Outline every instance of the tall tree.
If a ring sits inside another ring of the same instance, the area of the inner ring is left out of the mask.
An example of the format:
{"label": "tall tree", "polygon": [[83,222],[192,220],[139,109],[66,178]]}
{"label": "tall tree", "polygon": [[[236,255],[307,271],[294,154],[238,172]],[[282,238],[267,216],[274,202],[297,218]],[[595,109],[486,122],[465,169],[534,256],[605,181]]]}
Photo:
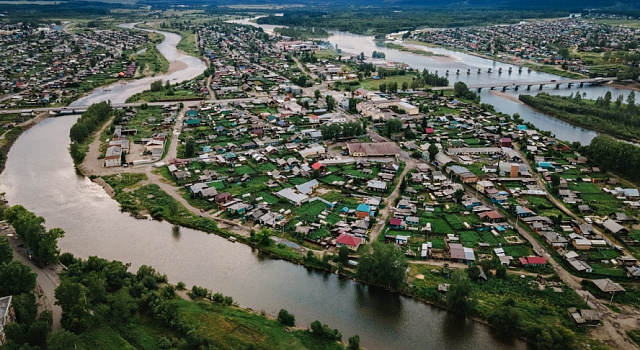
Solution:
{"label": "tall tree", "polygon": [[452,311],[459,314],[466,315],[472,313],[475,309],[475,301],[471,298],[472,286],[471,282],[466,272],[462,269],[458,269],[453,272],[449,289],[446,295],[446,300],[447,304]]}
{"label": "tall tree", "polygon": [[4,263],[8,263],[12,261],[13,257],[13,251],[10,245],[9,240],[5,237],[0,237],[0,264]]}
{"label": "tall tree", "polygon": [[0,264],[0,296],[14,295],[29,292],[35,288],[36,274],[27,266],[16,260],[14,260],[8,263],[4,263]]}
{"label": "tall tree", "polygon": [[371,283],[377,285],[385,286],[393,288],[397,288],[401,286],[405,279],[405,269],[407,261],[405,255],[393,245],[386,245],[375,241],[372,245],[373,251],[367,252],[361,256],[358,264],[356,273],[358,277]]}

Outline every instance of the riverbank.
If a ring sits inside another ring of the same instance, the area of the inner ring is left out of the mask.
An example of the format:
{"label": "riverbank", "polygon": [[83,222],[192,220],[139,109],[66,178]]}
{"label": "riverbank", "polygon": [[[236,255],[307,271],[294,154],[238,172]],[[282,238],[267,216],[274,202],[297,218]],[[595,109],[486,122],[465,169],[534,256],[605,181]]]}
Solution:
{"label": "riverbank", "polygon": [[640,143],[640,131],[633,127],[616,120],[622,114],[628,117],[627,106],[623,104],[622,109],[609,110],[615,108],[610,106],[602,106],[598,107],[595,100],[577,100],[570,98],[544,94],[534,95],[520,95],[519,100],[534,110],[544,113],[571,124],[577,126],[612,136],[615,138],[635,143]]}

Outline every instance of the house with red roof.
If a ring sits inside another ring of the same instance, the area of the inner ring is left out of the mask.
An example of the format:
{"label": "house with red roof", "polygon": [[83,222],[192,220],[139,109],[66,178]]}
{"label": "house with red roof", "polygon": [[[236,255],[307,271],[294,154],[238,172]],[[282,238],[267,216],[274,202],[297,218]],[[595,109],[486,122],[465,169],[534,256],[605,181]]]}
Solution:
{"label": "house with red roof", "polygon": [[404,230],[406,227],[404,220],[397,218],[391,218],[389,224],[392,229],[400,229]]}
{"label": "house with red roof", "polygon": [[312,166],[311,166],[313,170],[317,170],[321,172],[327,171],[326,170],[326,166],[323,164],[319,162],[315,162],[317,163],[312,164]]}
{"label": "house with red roof", "polygon": [[346,246],[351,250],[357,250],[361,242],[361,239],[357,237],[347,234],[341,234],[336,240],[336,247],[341,248],[339,247]]}
{"label": "house with red roof", "polygon": [[533,267],[542,266],[546,265],[546,258],[544,257],[530,256],[528,257],[523,257],[519,259],[520,262],[523,266],[528,267]]}
{"label": "house with red roof", "polygon": [[433,134],[435,132],[434,128],[428,127],[426,128],[425,129],[425,134]]}

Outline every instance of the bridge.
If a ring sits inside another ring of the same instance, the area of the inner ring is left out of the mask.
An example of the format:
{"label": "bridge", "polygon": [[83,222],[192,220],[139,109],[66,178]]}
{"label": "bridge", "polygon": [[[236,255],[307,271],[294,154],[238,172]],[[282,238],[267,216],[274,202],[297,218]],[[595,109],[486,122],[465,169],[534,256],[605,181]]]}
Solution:
{"label": "bridge", "polygon": [[[586,84],[594,85],[598,85],[618,80],[615,76],[611,78],[597,78],[575,79],[540,81],[522,82],[507,82],[501,83],[501,82],[473,85],[468,85],[469,90],[474,89],[479,92],[483,89],[488,89],[492,90],[497,89],[502,89],[502,91],[506,91],[507,89],[512,88],[516,91],[518,91],[520,87],[526,87],[527,91],[531,90],[531,87],[538,86],[540,90],[546,85],[550,85],[555,86],[555,89],[559,89],[563,84],[570,88],[575,85],[581,87],[582,87]],[[455,88],[452,86],[448,86],[444,87],[434,87],[430,89],[436,91],[443,90],[451,90]]]}

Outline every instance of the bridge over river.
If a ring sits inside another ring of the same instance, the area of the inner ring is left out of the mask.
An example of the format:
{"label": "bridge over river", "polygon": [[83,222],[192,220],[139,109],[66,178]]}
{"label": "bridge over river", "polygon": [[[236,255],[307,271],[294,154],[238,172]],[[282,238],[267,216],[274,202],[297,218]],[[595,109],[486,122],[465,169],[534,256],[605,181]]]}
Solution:
{"label": "bridge over river", "polygon": [[[500,82],[486,84],[468,85],[468,89],[474,89],[479,92],[483,89],[488,89],[493,90],[500,87],[505,92],[508,88],[512,88],[517,91],[521,87],[526,87],[526,90],[530,90],[532,86],[539,86],[540,90],[546,85],[555,85],[555,89],[559,89],[561,85],[565,85],[569,88],[575,85],[582,87],[586,84],[598,85],[618,80],[615,76],[611,78],[598,78],[576,79],[553,80],[543,81],[519,82],[512,82],[498,83]],[[430,88],[435,91],[444,90],[451,90],[455,88],[452,86],[446,86],[442,87],[436,87]]]}

